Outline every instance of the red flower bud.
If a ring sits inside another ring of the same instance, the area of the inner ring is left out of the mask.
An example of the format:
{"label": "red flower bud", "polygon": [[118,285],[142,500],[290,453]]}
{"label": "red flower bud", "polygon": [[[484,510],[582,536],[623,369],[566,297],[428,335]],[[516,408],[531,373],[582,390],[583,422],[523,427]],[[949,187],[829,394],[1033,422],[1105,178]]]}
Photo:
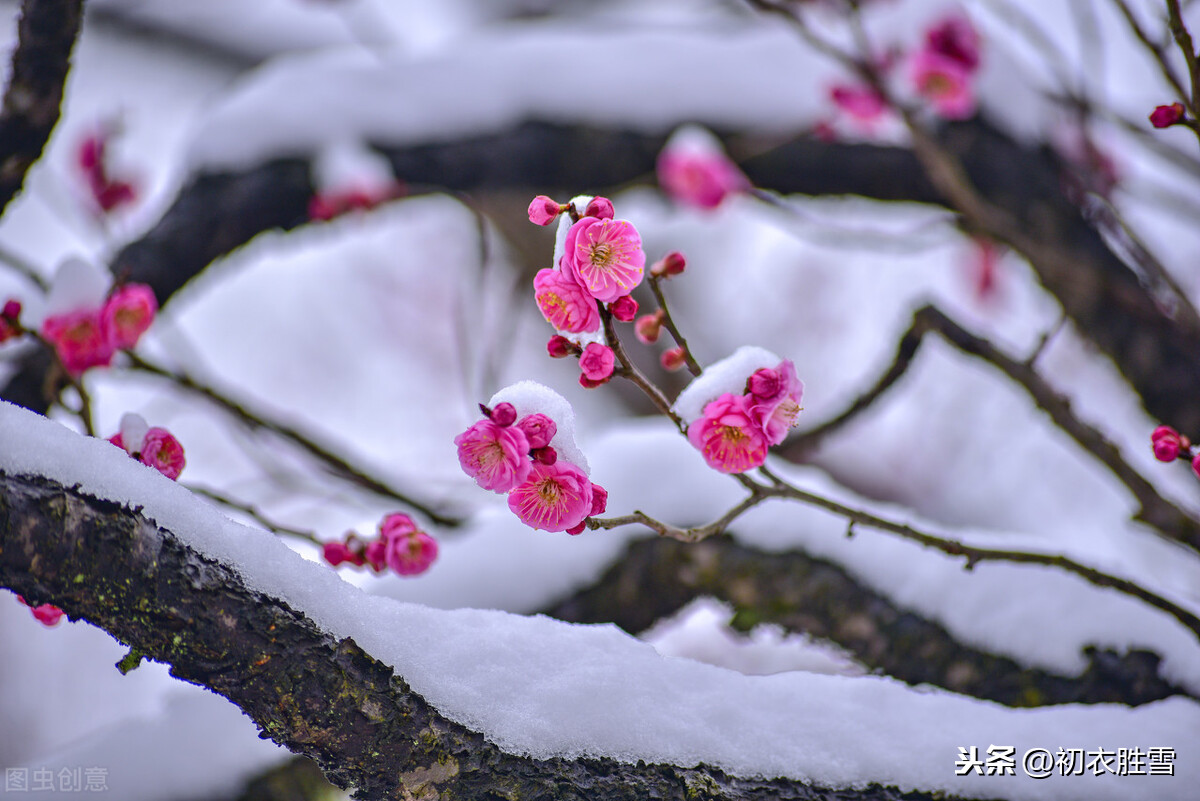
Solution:
{"label": "red flower bud", "polygon": [[638,308],[638,304],[629,294],[618,298],[609,305],[609,310],[615,319],[622,322],[632,322],[636,316]]}
{"label": "red flower bud", "polygon": [[666,351],[662,354],[660,360],[663,367],[669,371],[677,371],[686,365],[686,351],[681,347],[677,347]]}
{"label": "red flower bud", "polygon": [[614,219],[614,210],[613,205],[608,198],[598,196],[593,198],[589,203],[585,209],[584,216],[595,217],[601,219]]}
{"label": "red flower bud", "polygon": [[540,195],[533,199],[528,208],[528,216],[531,222],[538,225],[545,226],[553,222],[562,211],[562,206],[548,196]]}
{"label": "red flower bud", "polygon": [[1148,117],[1153,127],[1160,129],[1181,123],[1185,118],[1186,111],[1184,105],[1178,102],[1168,105],[1158,105]]}
{"label": "red flower bud", "polygon": [[578,348],[565,337],[559,335],[555,335],[547,342],[547,352],[551,358],[564,358],[578,352]]}
{"label": "red flower bud", "polygon": [[650,270],[652,276],[659,277],[667,277],[683,273],[686,267],[686,260],[682,253],[676,251],[668,254],[653,265]]}

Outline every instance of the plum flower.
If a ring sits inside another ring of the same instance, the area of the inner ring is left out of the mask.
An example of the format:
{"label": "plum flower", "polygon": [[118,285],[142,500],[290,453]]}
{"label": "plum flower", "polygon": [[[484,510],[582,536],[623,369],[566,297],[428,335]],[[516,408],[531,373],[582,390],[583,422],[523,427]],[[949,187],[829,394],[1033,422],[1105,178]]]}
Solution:
{"label": "plum flower", "polygon": [[969,70],[959,61],[934,51],[924,50],[914,55],[912,63],[912,78],[918,93],[931,103],[937,113],[946,119],[964,119],[970,116],[975,108],[975,99],[970,83]]}
{"label": "plum flower", "polygon": [[701,453],[710,467],[725,473],[741,473],[764,464],[769,444],[761,426],[753,418],[749,407],[750,396],[725,393],[704,406],[702,416],[690,424],[687,431],[688,439]]}
{"label": "plum flower", "polygon": [[516,424],[525,434],[532,450],[546,448],[557,432],[557,427],[554,421],[545,414],[535,413],[520,419]]}
{"label": "plum flower", "polygon": [[1154,128],[1160,129],[1169,127],[1183,122],[1186,118],[1186,110],[1183,104],[1178,101],[1169,105],[1160,105],[1155,108],[1149,116],[1149,120]]}
{"label": "plum flower", "polygon": [[79,144],[77,154],[77,163],[96,210],[104,214],[110,213],[122,206],[134,202],[137,197],[137,190],[133,183],[110,176],[107,154],[107,148],[110,140],[118,131],[114,124],[105,124],[96,131],[86,136]]}
{"label": "plum flower", "polygon": [[525,433],[517,426],[500,426],[489,419],[477,422],[454,439],[462,469],[475,480],[481,488],[504,494],[526,481],[533,467],[529,458],[530,446]]}
{"label": "plum flower", "polygon": [[91,367],[110,365],[115,352],[104,327],[100,310],[87,308],[47,317],[42,323],[41,336],[51,344],[64,368],[73,376],[78,376]]}
{"label": "plum flower", "polygon": [[537,225],[544,226],[548,225],[556,219],[562,210],[561,204],[549,197],[544,195],[537,195],[529,205],[528,210],[528,217],[531,222]]}
{"label": "plum flower", "polygon": [[0,343],[20,336],[23,331],[19,321],[20,312],[22,307],[20,302],[10,298],[0,310]]}
{"label": "plum flower", "polygon": [[750,417],[760,429],[770,445],[780,444],[793,424],[801,408],[799,404],[804,386],[798,379],[794,364],[791,360],[785,359],[774,369],[764,368],[755,372],[747,382],[748,391],[747,398]]}
{"label": "plum flower", "polygon": [[101,310],[101,319],[103,328],[113,349],[125,349],[134,347],[142,335],[152,324],[158,307],[156,298],[149,286],[142,284],[128,284],[112,293]]}
{"label": "plum flower", "polygon": [[605,345],[598,343],[590,343],[584,350],[579,362],[583,376],[592,382],[605,382],[613,375],[615,364],[615,358],[613,350]]}
{"label": "plum flower", "polygon": [[379,526],[380,537],[366,546],[364,557],[378,573],[385,566],[401,576],[418,575],[426,571],[437,557],[438,549],[436,541],[424,531],[420,530],[408,514],[394,513],[384,517]]}
{"label": "plum flower", "polygon": [[852,119],[869,127],[884,116],[888,106],[882,95],[871,87],[858,85],[837,84],[830,88],[829,95],[834,104]]}
{"label": "plum flower", "polygon": [[546,320],[558,330],[573,333],[591,333],[600,329],[600,317],[594,297],[572,277],[561,271],[547,268],[539,271],[534,278],[535,299]]}
{"label": "plum flower", "polygon": [[47,627],[52,627],[58,624],[64,615],[64,613],[60,608],[48,603],[34,606],[28,603],[23,596],[18,595],[17,598],[20,603],[30,608],[32,614],[34,618]]}
{"label": "plum flower", "polygon": [[726,154],[719,140],[708,131],[694,126],[685,126],[672,135],[657,159],[656,170],[659,183],[667,194],[678,202],[702,209],[715,209],[728,195],[748,190],[751,184],[735,163]]}
{"label": "plum flower", "polygon": [[186,460],[183,447],[169,431],[160,427],[150,427],[140,415],[129,413],[122,416],[119,432],[109,438],[109,442],[123,449],[133,458],[157,470],[171,480],[176,480],[186,465]]}
{"label": "plum flower", "polygon": [[960,64],[969,72],[976,70],[980,63],[980,36],[968,18],[960,14],[954,14],[942,20],[927,31],[925,50],[939,54]]}
{"label": "plum flower", "polygon": [[510,508],[522,522],[534,529],[555,532],[574,528],[583,522],[593,507],[593,486],[584,472],[572,463],[559,459],[553,464],[534,464],[529,479],[509,493],[508,503]]}
{"label": "plum flower", "polygon": [[561,263],[563,274],[579,283],[592,297],[602,302],[609,303],[624,295],[628,295],[643,279],[645,256],[640,235],[632,224],[623,220],[583,217],[568,230],[565,250]]}

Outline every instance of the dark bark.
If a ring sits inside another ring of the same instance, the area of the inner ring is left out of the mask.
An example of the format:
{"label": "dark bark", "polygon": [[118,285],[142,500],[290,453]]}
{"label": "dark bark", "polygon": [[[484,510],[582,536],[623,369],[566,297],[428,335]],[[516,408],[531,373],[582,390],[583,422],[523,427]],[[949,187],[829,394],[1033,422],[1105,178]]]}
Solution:
{"label": "dark bark", "polygon": [[0,214],[20,190],[28,170],[39,158],[59,117],[65,82],[70,66],[70,56],[81,24],[83,0],[24,0],[18,25],[18,44],[13,56],[10,77],[0,112]]}
{"label": "dark bark", "polygon": [[237,704],[268,737],[293,751],[313,758],[332,782],[367,801],[378,799],[630,799],[835,799],[932,801],[933,796],[872,785],[864,789],[836,790],[781,780],[740,779],[712,768],[620,763],[609,759],[537,760],[505,754],[478,734],[443,718],[387,666],[372,658],[349,639],[335,640],[286,603],[247,588],[236,570],[200,554],[138,512],[43,478],[0,474],[0,585],[18,592],[34,603],[55,603],[72,619],[92,622],[148,658],[168,663],[174,676],[211,689]]}
{"label": "dark bark", "polygon": [[612,622],[631,633],[641,632],[700,596],[728,602],[737,611],[731,625],[744,631],[765,622],[838,644],[866,666],[913,684],[929,684],[1012,706],[1035,706],[1065,703],[1120,703],[1135,705],[1186,692],[1158,676],[1159,655],[1144,650],[1120,654],[1088,648],[1088,668],[1078,677],[1054,675],[960,642],[942,626],[896,604],[853,578],[840,566],[797,550],[771,554],[738,544],[727,536],[692,545],[661,537],[634,542],[597,584],[543,611],[562,620],[584,623]]}

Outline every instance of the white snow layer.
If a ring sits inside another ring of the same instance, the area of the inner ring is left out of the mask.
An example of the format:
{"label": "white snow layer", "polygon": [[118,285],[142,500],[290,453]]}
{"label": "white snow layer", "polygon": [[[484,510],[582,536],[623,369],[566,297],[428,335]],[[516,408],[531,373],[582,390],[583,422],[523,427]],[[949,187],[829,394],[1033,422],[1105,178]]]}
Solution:
{"label": "white snow layer", "polygon": [[[363,594],[326,567],[306,561],[272,535],[233,523],[187,491],[103,441],[84,438],[51,421],[7,404],[0,406],[0,469],[44,475],[103,497],[144,506],[144,513],[206,554],[237,567],[251,587],[281,597],[337,637],[352,637],[368,652],[386,662],[446,716],[483,733],[507,751],[537,757],[610,756],[621,760],[714,765],[737,775],[787,777],[833,786],[858,786],[874,781],[909,789],[1028,799],[1125,799],[1149,792],[1158,799],[1189,799],[1200,774],[1195,733],[1200,727],[1200,704],[1179,697],[1135,708],[1106,705],[1015,710],[934,690],[915,690],[891,679],[792,673],[753,677],[683,659],[668,659],[611,626],[580,626],[486,610],[438,610]],[[996,602],[1025,602],[1031,577],[1052,587],[1052,597],[1042,591],[1043,609],[1085,609],[1132,640],[1147,636],[1163,642],[1166,662],[1200,686],[1194,641],[1173,625],[1163,630],[1160,613],[1134,605],[1114,619],[1104,605],[1109,594],[1035,570],[990,575],[979,568],[964,581],[964,598],[996,580],[1006,591],[972,609],[977,627],[986,628],[1008,617]],[[954,775],[960,747],[985,749],[993,744],[1014,746],[1018,757],[1030,748],[1175,748],[1175,778],[1115,775],[1026,778],[1018,765],[1015,777]],[[931,561],[885,553],[880,556],[916,596],[919,586],[945,582]],[[625,459],[640,457],[646,472],[625,477],[630,485],[648,485],[659,437],[645,430],[619,448]],[[1070,637],[1084,615],[1062,619],[1052,638]],[[880,549],[883,539],[859,537],[840,547]],[[778,519],[763,520],[765,532],[778,532]],[[646,442],[647,451],[629,453],[632,441]],[[783,505],[762,510],[774,518]],[[1017,618],[1031,610],[1014,606]],[[760,539],[786,535],[760,532]]]}
{"label": "white snow layer", "polygon": [[738,395],[744,394],[748,380],[757,370],[765,368],[775,369],[782,361],[778,356],[762,348],[751,346],[743,346],[727,357],[709,366],[680,393],[673,406],[674,411],[686,421],[694,421],[702,415],[704,407],[711,401],[727,393]]}

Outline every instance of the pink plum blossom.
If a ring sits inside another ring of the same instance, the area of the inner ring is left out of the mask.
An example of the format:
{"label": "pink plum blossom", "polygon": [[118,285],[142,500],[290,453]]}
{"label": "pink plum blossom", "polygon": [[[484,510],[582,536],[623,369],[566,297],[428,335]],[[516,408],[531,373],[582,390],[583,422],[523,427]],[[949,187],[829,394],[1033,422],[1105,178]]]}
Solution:
{"label": "pink plum blossom", "polygon": [[511,425],[517,421],[517,413],[515,407],[510,403],[503,402],[496,405],[493,409],[489,410],[481,406],[486,416],[493,422],[502,427],[506,427]]}
{"label": "pink plum blossom", "polygon": [[171,480],[176,480],[186,465],[186,461],[183,448],[176,438],[165,429],[158,427],[151,427],[148,431],[142,444],[140,460],[145,464],[154,468]]}
{"label": "pink plum blossom", "polygon": [[592,507],[593,499],[592,484],[580,468],[560,458],[553,465],[535,464],[529,478],[509,494],[508,503],[510,508],[522,522],[534,529],[554,532],[567,530],[577,526],[587,517]]}
{"label": "pink plum blossom", "polygon": [[528,206],[528,217],[531,222],[537,225],[544,226],[548,225],[556,219],[562,210],[561,204],[547,196],[538,194]]}
{"label": "pink plum blossom", "polygon": [[111,295],[102,307],[101,314],[102,324],[111,346],[116,350],[135,347],[142,334],[152,325],[158,306],[156,297],[148,285],[134,283],[125,285]]}
{"label": "pink plum blossom", "polygon": [[73,376],[78,376],[91,367],[109,365],[114,355],[114,349],[107,335],[98,309],[78,309],[63,314],[47,317],[43,322],[41,332],[43,338],[53,346],[64,368]]}
{"label": "pink plum blossom", "polygon": [[725,473],[741,473],[764,464],[769,444],[760,425],[753,420],[749,407],[749,396],[725,393],[705,406],[701,417],[690,424],[687,431],[688,440],[699,450],[710,467]]}
{"label": "pink plum blossom", "polygon": [[60,622],[64,615],[63,611],[59,608],[49,603],[33,606],[26,601],[23,596],[17,595],[18,601],[25,606],[29,607],[34,618],[47,627],[52,627],[56,625]]}
{"label": "pink plum blossom", "polygon": [[571,276],[562,271],[547,268],[539,271],[534,278],[535,299],[546,320],[558,330],[574,333],[591,333],[600,329],[600,315],[593,296]]}
{"label": "pink plum blossom", "polygon": [[420,530],[408,515],[401,513],[388,514],[380,523],[380,538],[367,545],[364,554],[366,561],[379,573],[385,566],[401,576],[412,576],[425,572],[437,557],[438,549],[436,541],[424,531]]}
{"label": "pink plum blossom", "polygon": [[659,155],[656,165],[658,182],[666,193],[680,203],[703,209],[715,209],[728,195],[748,190],[752,185],[739,168],[726,154],[719,140],[708,132],[701,129],[686,127],[670,138]]}
{"label": "pink plum blossom", "polygon": [[591,381],[597,381],[602,382],[607,380],[612,376],[615,365],[615,357],[611,348],[599,343],[590,343],[584,350],[580,360],[580,367],[583,375]]}
{"label": "pink plum blossom", "polygon": [[322,547],[322,556],[332,567],[339,567],[343,562],[358,567],[365,565],[365,555],[360,551],[352,550],[347,543],[332,541],[324,543]]}
{"label": "pink plum blossom", "polygon": [[799,404],[803,390],[803,384],[799,381],[793,361],[785,359],[774,369],[764,368],[755,372],[748,381],[747,403],[750,417],[759,428],[770,445],[778,444],[785,438],[788,431],[793,425],[801,408]]}
{"label": "pink plum blossom", "polygon": [[980,63],[980,36],[968,18],[960,14],[953,14],[943,19],[927,31],[925,50],[938,54],[958,63],[969,72],[976,70]]}
{"label": "pink plum blossom", "polygon": [[960,62],[936,52],[924,50],[914,55],[912,63],[912,78],[918,93],[930,103],[938,114],[947,119],[966,119],[975,111],[975,98],[971,87],[969,72]]}
{"label": "pink plum blossom", "polygon": [[554,421],[545,414],[535,413],[521,419],[516,424],[526,435],[531,451],[547,447],[557,432],[557,426]]}
{"label": "pink plum blossom", "polygon": [[529,456],[530,448],[526,434],[517,426],[502,427],[489,420],[483,420],[476,423],[455,438],[459,460],[463,470],[476,481],[481,488],[499,493],[507,492],[528,479],[532,466]]}
{"label": "pink plum blossom", "polygon": [[868,126],[872,125],[884,115],[887,109],[886,101],[877,91],[870,87],[859,85],[837,84],[829,88],[829,97],[837,107],[851,118]]}
{"label": "pink plum blossom", "polygon": [[584,217],[570,227],[567,235],[565,251],[561,261],[563,275],[576,280],[594,299],[607,303],[631,292],[643,279],[645,258],[640,235],[629,221]]}
{"label": "pink plum blossom", "polygon": [[107,157],[107,148],[109,141],[116,132],[116,126],[107,124],[85,137],[79,144],[77,154],[77,163],[92,200],[97,210],[105,214],[111,213],[121,206],[134,202],[137,196],[137,190],[131,181],[116,179],[110,176]]}

